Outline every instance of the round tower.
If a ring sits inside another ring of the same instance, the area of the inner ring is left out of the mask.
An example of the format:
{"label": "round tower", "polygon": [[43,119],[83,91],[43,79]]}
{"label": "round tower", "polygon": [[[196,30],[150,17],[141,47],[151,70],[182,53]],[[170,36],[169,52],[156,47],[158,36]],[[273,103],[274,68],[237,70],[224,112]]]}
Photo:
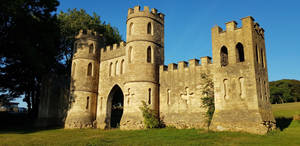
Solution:
{"label": "round tower", "polygon": [[[159,65],[162,65],[164,62],[164,14],[158,13],[156,9],[149,10],[149,7],[145,6],[144,10],[140,10],[140,6],[135,6],[134,9],[128,9],[127,26],[126,65],[127,69],[126,76],[125,90],[129,92],[125,99],[126,103],[124,106],[124,115],[121,122],[121,129],[136,129],[144,127],[142,123],[143,120],[142,113],[139,108],[142,106],[142,101],[144,101],[148,104],[154,109],[158,111],[158,107],[159,85],[158,87],[159,79]],[[135,113],[140,112],[140,115]]]}
{"label": "round tower", "polygon": [[99,75],[98,77],[99,65],[99,54],[100,52],[98,48],[101,48],[100,44],[100,35],[90,30],[85,31],[81,29],[79,33],[76,37],[76,40],[74,44],[74,48],[72,64],[71,77],[71,85],[70,89],[71,89],[70,95],[71,99],[70,109],[69,109],[65,124],[65,128],[80,128],[91,127],[93,126],[93,122],[96,118],[96,106]]}

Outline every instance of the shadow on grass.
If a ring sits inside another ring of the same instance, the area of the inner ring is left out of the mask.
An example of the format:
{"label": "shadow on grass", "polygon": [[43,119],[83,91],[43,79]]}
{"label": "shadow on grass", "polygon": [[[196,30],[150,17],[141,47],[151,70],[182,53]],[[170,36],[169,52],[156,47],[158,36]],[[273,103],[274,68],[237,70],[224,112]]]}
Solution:
{"label": "shadow on grass", "polygon": [[37,128],[35,125],[35,120],[28,117],[29,116],[25,113],[16,113],[0,112],[0,134],[6,134],[11,133],[20,134],[24,134],[36,132],[44,130],[55,129],[59,129],[64,127],[57,126],[45,127],[41,128]]}
{"label": "shadow on grass", "polygon": [[277,117],[276,119],[275,117],[276,123],[276,127],[280,129],[282,132],[285,128],[289,128],[288,127],[291,123],[293,120],[292,116],[291,118],[281,117]]}

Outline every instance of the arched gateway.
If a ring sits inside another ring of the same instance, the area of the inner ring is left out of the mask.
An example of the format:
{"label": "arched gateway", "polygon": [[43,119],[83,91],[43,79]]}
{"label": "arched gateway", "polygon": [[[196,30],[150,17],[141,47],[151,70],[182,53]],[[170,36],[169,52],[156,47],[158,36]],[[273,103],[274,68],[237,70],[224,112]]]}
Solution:
{"label": "arched gateway", "polygon": [[107,115],[106,123],[109,127],[110,128],[119,128],[121,119],[123,114],[124,100],[124,95],[121,89],[118,85],[115,85],[111,90],[108,96],[107,103],[107,110],[106,117]]}

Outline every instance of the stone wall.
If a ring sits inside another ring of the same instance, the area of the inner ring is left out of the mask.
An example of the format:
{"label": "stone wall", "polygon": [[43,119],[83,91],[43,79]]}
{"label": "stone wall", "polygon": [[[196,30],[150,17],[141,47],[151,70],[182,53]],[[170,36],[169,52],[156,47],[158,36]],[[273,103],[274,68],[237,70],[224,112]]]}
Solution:
{"label": "stone wall", "polygon": [[177,64],[170,64],[167,66],[160,66],[160,109],[160,116],[161,118],[167,126],[173,126],[177,128],[203,128],[207,126],[207,117],[205,116],[207,109],[202,107],[202,92],[201,90],[203,85],[201,77],[201,73],[210,74],[212,68],[211,59],[208,57],[202,57],[201,60],[202,64],[199,64],[199,60],[195,59],[189,60],[189,62],[179,62],[177,66]]}
{"label": "stone wall", "polygon": [[40,98],[39,107],[38,118],[35,125],[38,127],[40,127],[63,126],[65,121],[66,116],[69,109],[69,105],[70,101],[69,96],[69,87],[70,79],[65,76],[61,75],[58,75],[50,74],[43,78],[41,90],[41,94]]}

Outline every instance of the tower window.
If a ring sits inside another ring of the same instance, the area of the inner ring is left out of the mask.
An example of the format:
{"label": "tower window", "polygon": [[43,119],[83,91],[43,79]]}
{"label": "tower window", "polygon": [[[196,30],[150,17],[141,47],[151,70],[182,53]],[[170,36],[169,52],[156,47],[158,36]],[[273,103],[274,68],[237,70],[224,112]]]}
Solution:
{"label": "tower window", "polygon": [[221,49],[220,58],[221,56],[221,63],[220,61],[221,65],[222,66],[227,66],[228,64],[228,51],[226,47],[224,45]]}
{"label": "tower window", "polygon": [[87,98],[86,109],[89,109],[89,95]]}
{"label": "tower window", "polygon": [[236,46],[237,52],[237,61],[240,62],[244,62],[245,60],[244,52],[244,48],[242,44],[240,43],[239,42]]}
{"label": "tower window", "polygon": [[264,53],[262,48],[261,50],[261,59],[262,67],[264,68],[265,67],[264,64]]}
{"label": "tower window", "polygon": [[152,53],[150,45],[147,49],[147,62],[150,63],[151,63],[152,58],[151,60],[152,57],[152,54],[150,53]]}
{"label": "tower window", "polygon": [[121,62],[120,73],[121,74],[125,73],[124,72],[124,58]]}
{"label": "tower window", "polygon": [[92,76],[92,63],[89,63],[88,65],[87,76]]}
{"label": "tower window", "polygon": [[150,21],[147,26],[147,34],[153,34],[152,31],[152,25]]}
{"label": "tower window", "polygon": [[94,45],[92,44],[90,44],[89,49],[89,53],[92,54],[94,49]]}
{"label": "tower window", "polygon": [[114,73],[116,77],[118,70],[118,61],[116,61],[115,64],[115,72]]}
{"label": "tower window", "polygon": [[149,88],[148,91],[149,96],[148,99],[148,104],[151,104],[151,88]]}
{"label": "tower window", "polygon": [[128,62],[131,63],[132,61],[133,54],[133,50],[132,47],[129,47],[128,54]]}
{"label": "tower window", "polygon": [[259,61],[259,57],[257,45],[256,46],[256,60],[257,64]]}
{"label": "tower window", "polygon": [[112,69],[113,63],[110,63],[109,70],[109,76],[112,76]]}
{"label": "tower window", "polygon": [[74,78],[75,75],[76,63],[74,61],[72,69],[72,74]]}
{"label": "tower window", "polygon": [[133,32],[133,23],[130,23],[129,28],[129,34],[130,36]]}

